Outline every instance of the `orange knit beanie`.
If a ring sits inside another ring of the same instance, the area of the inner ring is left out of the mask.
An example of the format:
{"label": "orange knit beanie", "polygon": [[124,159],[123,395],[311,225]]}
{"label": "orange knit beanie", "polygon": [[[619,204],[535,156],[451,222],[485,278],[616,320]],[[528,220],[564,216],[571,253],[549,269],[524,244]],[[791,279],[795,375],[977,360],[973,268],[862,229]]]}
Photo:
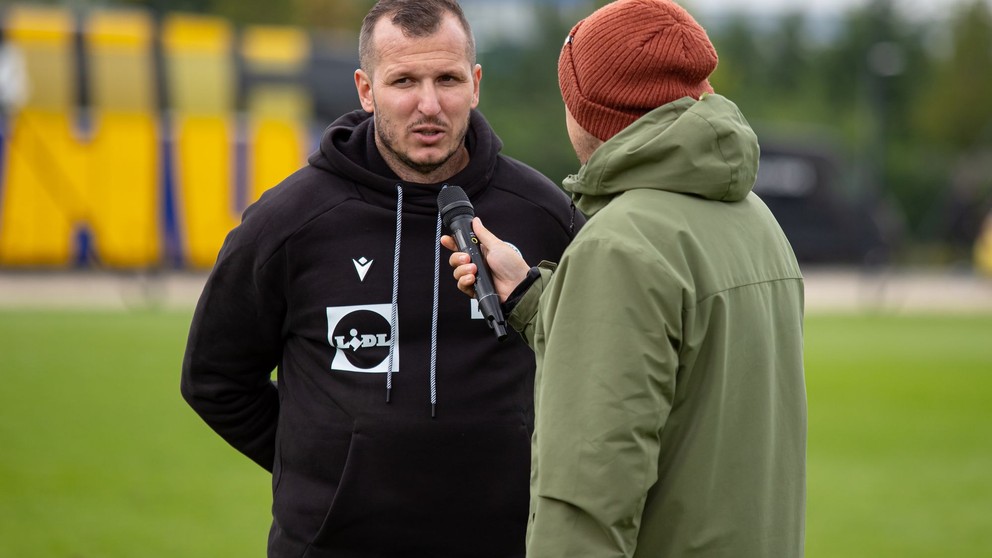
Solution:
{"label": "orange knit beanie", "polygon": [[559,83],[564,103],[579,125],[604,142],[651,110],[686,96],[698,98],[705,92],[714,92],[707,79],[719,62],[716,52],[705,31],[682,7],[670,0],[618,0],[599,9],[573,27],[561,51],[558,66]]}

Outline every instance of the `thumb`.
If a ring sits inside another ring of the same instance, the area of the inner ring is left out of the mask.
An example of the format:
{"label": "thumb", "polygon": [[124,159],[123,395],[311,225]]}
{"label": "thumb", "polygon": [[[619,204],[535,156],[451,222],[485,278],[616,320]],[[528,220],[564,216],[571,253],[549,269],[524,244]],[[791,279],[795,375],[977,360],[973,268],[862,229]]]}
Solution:
{"label": "thumb", "polygon": [[481,244],[484,246],[494,246],[500,244],[502,241],[486,228],[482,223],[480,217],[474,217],[472,222],[474,231]]}

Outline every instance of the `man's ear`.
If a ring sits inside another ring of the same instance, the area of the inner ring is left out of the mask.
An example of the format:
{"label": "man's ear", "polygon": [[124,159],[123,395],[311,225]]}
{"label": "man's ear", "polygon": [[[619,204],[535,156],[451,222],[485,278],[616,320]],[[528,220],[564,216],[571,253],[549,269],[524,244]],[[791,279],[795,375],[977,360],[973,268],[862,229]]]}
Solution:
{"label": "man's ear", "polygon": [[357,69],[354,75],[356,88],[362,108],[369,113],[374,112],[374,98],[372,92],[372,83],[371,79],[365,71],[361,69]]}
{"label": "man's ear", "polygon": [[480,97],[480,85],[482,77],[482,65],[476,64],[472,70],[472,77],[474,85],[473,104],[472,102],[471,108],[477,108]]}

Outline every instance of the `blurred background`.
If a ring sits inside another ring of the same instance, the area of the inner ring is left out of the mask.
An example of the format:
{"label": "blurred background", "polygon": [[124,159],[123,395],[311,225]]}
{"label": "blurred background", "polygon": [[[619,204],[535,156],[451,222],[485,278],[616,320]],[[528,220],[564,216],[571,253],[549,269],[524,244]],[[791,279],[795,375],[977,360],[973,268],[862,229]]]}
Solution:
{"label": "blurred background", "polygon": [[[210,432],[178,397],[178,375],[192,307],[223,240],[248,204],[304,163],[324,128],[340,114],[359,108],[352,75],[357,65],[357,30],[372,0],[83,0],[0,2],[0,557],[262,556],[269,519],[269,477]],[[721,57],[712,86],[738,104],[757,132],[763,149],[756,191],[779,219],[796,252],[807,281],[807,372],[810,408],[808,557],[982,557],[992,549],[992,166],[992,0],[686,0],[682,3],[706,27]],[[481,109],[505,143],[504,151],[559,181],[578,167],[567,138],[555,69],[560,46],[570,27],[604,1],[568,0],[461,0],[477,38],[483,72]]]}
{"label": "blurred background", "polygon": [[[296,0],[278,3],[259,0],[121,0],[117,2],[77,0],[46,3],[2,3],[0,28],[0,269],[204,270],[210,267],[224,236],[248,203],[303,163],[323,128],[342,112],[358,108],[352,73],[357,64],[356,32],[371,0]],[[874,0],[823,2],[685,0],[717,45],[721,63],[711,81],[717,91],[736,101],[758,131],[763,149],[757,192],[769,203],[805,265],[910,266],[992,274],[992,13],[989,0]],[[475,27],[484,74],[481,107],[505,142],[505,151],[559,180],[577,168],[564,128],[555,70],[559,47],[571,24],[603,1],[464,0],[464,7]]]}

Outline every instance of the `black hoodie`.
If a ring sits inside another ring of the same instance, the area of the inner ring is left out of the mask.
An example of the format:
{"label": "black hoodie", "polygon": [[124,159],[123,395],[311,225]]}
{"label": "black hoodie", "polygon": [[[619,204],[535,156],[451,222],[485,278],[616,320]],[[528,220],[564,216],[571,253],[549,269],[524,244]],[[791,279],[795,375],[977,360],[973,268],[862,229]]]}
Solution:
{"label": "black hoodie", "polygon": [[[389,169],[375,146],[371,114],[356,110],[330,125],[307,165],[270,190],[245,211],[242,223],[228,235],[193,315],[183,367],[182,394],[198,414],[231,445],[273,473],[273,522],[269,539],[269,557],[523,557],[527,517],[534,354],[514,332],[501,344],[475,308],[475,302],[458,291],[443,251],[438,251],[437,193],[444,183],[463,187],[486,226],[517,247],[531,266],[542,260],[556,261],[583,221],[559,187],[524,164],[499,154],[501,143],[482,115],[473,111],[466,143],[470,153],[469,166],[442,184],[404,183]],[[271,371],[277,368],[278,388],[271,380]]]}

